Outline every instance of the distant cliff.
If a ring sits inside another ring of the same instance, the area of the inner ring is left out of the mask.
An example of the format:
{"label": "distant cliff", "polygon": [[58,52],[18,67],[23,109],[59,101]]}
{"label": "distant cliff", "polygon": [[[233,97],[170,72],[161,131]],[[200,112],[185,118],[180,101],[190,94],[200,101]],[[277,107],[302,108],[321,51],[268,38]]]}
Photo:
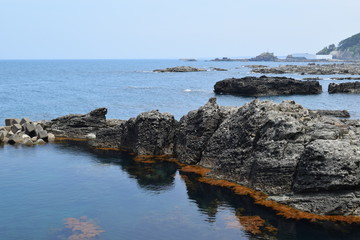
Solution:
{"label": "distant cliff", "polygon": [[360,33],[357,34],[352,36],[348,38],[343,40],[339,43],[337,47],[333,44],[329,45],[329,46],[324,48],[316,54],[319,55],[325,55],[332,54],[334,58],[339,59],[349,60],[356,59],[360,59]]}

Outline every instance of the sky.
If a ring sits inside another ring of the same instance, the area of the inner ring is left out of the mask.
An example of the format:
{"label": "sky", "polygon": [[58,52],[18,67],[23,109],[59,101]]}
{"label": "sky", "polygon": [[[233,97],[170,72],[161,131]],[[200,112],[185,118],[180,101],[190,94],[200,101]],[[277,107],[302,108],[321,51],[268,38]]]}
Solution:
{"label": "sky", "polygon": [[180,58],[201,58],[255,56],[266,51],[274,52],[278,57],[293,53],[315,53],[331,43],[335,43],[360,32],[360,0],[212,0],[17,0],[0,0],[0,59],[135,59]]}

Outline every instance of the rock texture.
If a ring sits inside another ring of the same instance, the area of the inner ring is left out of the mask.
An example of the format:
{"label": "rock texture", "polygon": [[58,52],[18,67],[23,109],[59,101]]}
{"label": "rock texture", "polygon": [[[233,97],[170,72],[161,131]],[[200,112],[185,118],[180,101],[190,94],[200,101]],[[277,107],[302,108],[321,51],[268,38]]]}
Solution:
{"label": "rock texture", "polygon": [[152,71],[154,72],[194,72],[205,71],[207,70],[202,68],[198,68],[187,66],[180,66],[176,67],[162,69],[158,69]]}
{"label": "rock texture", "polygon": [[215,93],[220,93],[233,94],[245,96],[263,96],[280,95],[303,94],[318,94],[322,92],[322,88],[318,81],[302,81],[284,77],[272,77],[262,76],[258,78],[256,77],[245,77],[240,79],[236,78],[226,79],[218,82],[214,85],[214,89]]}
{"label": "rock texture", "polygon": [[181,118],[179,124],[175,137],[175,156],[181,161],[188,164],[195,164],[199,162],[202,157],[202,153],[204,149],[205,149],[210,138],[218,128],[220,124],[229,114],[237,109],[237,108],[228,109],[217,106],[215,98],[211,98],[208,103],[196,110],[190,112],[186,115]]}
{"label": "rock texture", "polygon": [[[310,114],[309,110],[291,101],[287,101],[277,104],[267,101],[263,102],[256,100],[240,108],[236,113],[226,118],[210,138],[200,160],[199,165],[212,169],[211,175],[214,177],[233,181],[269,194],[275,199],[280,196],[286,196],[286,203],[302,210],[323,214],[330,214],[334,212],[338,214],[360,214],[360,195],[356,195],[359,189],[360,143],[360,121],[341,120]],[[313,199],[312,194],[318,196]],[[354,197],[349,199],[349,194]],[[325,201],[329,205],[323,205]]]}
{"label": "rock texture", "polygon": [[346,110],[310,110],[310,114],[317,114],[321,116],[327,116],[341,118],[350,118],[350,113]]}
{"label": "rock texture", "polygon": [[72,114],[57,118],[50,121],[44,121],[43,124],[46,131],[54,133],[57,137],[78,138],[87,138],[89,134],[96,134],[97,131],[107,126],[106,122],[106,118],[107,108],[98,108],[84,115],[78,114]]}
{"label": "rock texture", "polygon": [[107,128],[105,128],[97,132],[97,138],[92,144],[96,147],[102,147],[119,148],[130,151],[139,155],[168,155],[173,153],[174,139],[174,135],[177,123],[173,116],[168,113],[161,113],[158,111],[151,111],[149,112],[141,113],[138,117],[129,119],[128,121],[120,121],[117,125]]}
{"label": "rock texture", "polygon": [[354,93],[359,94],[360,92],[360,82],[345,82],[347,83],[342,83],[338,84],[334,83],[330,83],[328,87],[328,91],[330,94],[335,93]]}

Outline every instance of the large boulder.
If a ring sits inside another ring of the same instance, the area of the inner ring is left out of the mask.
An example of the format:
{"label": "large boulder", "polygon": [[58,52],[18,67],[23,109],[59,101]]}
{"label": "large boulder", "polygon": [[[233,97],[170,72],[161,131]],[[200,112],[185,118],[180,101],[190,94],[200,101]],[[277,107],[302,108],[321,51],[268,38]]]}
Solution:
{"label": "large boulder", "polygon": [[283,77],[272,77],[262,76],[260,77],[255,77],[233,78],[223,80],[218,82],[214,85],[214,89],[215,93],[219,93],[232,94],[244,96],[262,96],[281,95],[304,94],[319,94],[322,92],[322,88],[318,81],[304,81],[296,80],[291,78]]}
{"label": "large boulder", "polygon": [[203,151],[206,147],[207,143],[210,138],[218,128],[221,123],[224,119],[232,110],[230,109],[228,110],[222,107],[219,107],[216,103],[216,98],[211,98],[208,103],[201,107],[197,110],[192,111],[187,114],[180,119],[179,126],[176,132],[175,141],[175,156],[182,162],[189,164],[194,164],[200,161]]}
{"label": "large boulder", "polygon": [[174,135],[177,123],[172,114],[166,113],[161,113],[157,110],[148,112],[141,113],[138,117],[129,119],[128,121],[121,121],[116,125],[102,130],[97,133],[97,138],[93,141],[92,145],[96,147],[103,147],[118,148],[130,151],[138,155],[169,155],[173,154],[174,139]]}
{"label": "large boulder", "polygon": [[[356,121],[324,117],[318,114],[311,114],[309,110],[291,101],[285,101],[279,104],[268,101],[260,101],[256,100],[243,106],[235,113],[229,115],[218,127],[208,141],[206,147],[202,153],[199,165],[212,169],[211,176],[236,182],[271,195],[274,199],[278,196],[287,196],[286,203],[303,210],[316,212],[320,214],[325,213],[350,214],[354,211],[360,211],[360,202],[349,197],[350,193],[354,194],[360,186],[359,174],[360,156],[360,123]],[[325,202],[329,204],[326,208],[320,206]],[[348,201],[340,206],[340,201]],[[317,198],[311,198],[314,194]]]}
{"label": "large boulder", "polygon": [[[44,130],[52,133],[57,137],[80,138],[86,138],[87,134],[95,133],[101,129],[107,127],[106,122],[106,118],[107,108],[98,108],[88,113],[83,115],[79,114],[73,114],[64,116],[48,121],[43,122]],[[38,130],[41,131],[41,129]]]}
{"label": "large boulder", "polygon": [[328,87],[328,91],[330,94],[335,93],[355,93],[359,94],[360,92],[360,82],[347,82],[345,83],[338,83],[340,84],[334,83],[330,83]]}

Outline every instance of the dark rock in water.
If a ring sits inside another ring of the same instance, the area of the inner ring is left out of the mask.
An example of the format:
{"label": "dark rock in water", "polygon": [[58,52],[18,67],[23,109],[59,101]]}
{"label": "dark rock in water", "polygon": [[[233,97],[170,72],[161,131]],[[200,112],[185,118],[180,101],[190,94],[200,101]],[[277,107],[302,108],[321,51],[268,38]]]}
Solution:
{"label": "dark rock in water", "polygon": [[266,68],[260,67],[256,67],[251,71],[255,73],[270,74],[276,74],[297,73],[303,75],[307,74],[312,75],[328,75],[337,74],[356,75],[360,75],[359,63],[349,64],[351,63],[345,64],[327,64],[305,65],[283,65],[278,67]]}
{"label": "dark rock in water", "polygon": [[105,116],[107,112],[107,108],[99,108],[94,110],[89,113],[84,115],[78,114],[74,114],[68,115],[54,119],[53,120],[44,122],[44,129],[54,134],[58,137],[81,138],[86,138],[86,135],[92,133],[96,133],[98,130],[106,127],[106,118]]}
{"label": "dark rock in water", "polygon": [[240,95],[245,96],[263,96],[280,95],[303,94],[319,94],[322,92],[322,88],[318,81],[302,81],[284,77],[271,77],[261,76],[260,78],[254,77],[246,77],[238,79],[236,78],[227,79],[220,81],[215,84],[214,89],[215,93],[223,93]]}
{"label": "dark rock in water", "polygon": [[354,93],[359,94],[360,92],[360,82],[345,82],[347,83],[342,83],[338,84],[334,83],[330,83],[328,87],[328,91],[330,94],[335,93]]}
{"label": "dark rock in water", "polygon": [[212,67],[211,70],[214,71],[229,71],[226,69],[216,67]]}
{"label": "dark rock in water", "polygon": [[328,116],[342,118],[350,118],[350,113],[346,110],[310,110],[310,114],[319,114],[321,116]]}
{"label": "dark rock in water", "polygon": [[[203,150],[205,149],[210,138],[218,128],[220,124],[229,113],[230,112],[223,109],[216,104],[216,98],[211,98],[207,104],[197,110],[191,111],[186,115],[181,118],[179,124],[175,137],[175,156],[181,161],[188,164],[194,164],[198,163],[201,159]],[[233,108],[236,110],[239,108]]]}
{"label": "dark rock in water", "polygon": [[[175,155],[180,162],[202,166],[210,169],[209,177],[231,181],[268,194],[270,199],[283,203],[304,211],[320,214],[360,215],[360,120],[348,120],[329,117],[332,113],[319,110],[309,110],[292,101],[285,101],[279,104],[269,101],[255,100],[240,107],[221,107],[216,104],[216,100],[212,98],[202,107],[185,115],[178,123],[171,114],[154,111],[142,113],[137,117],[126,120],[105,120],[106,109],[99,109],[85,115],[68,115],[47,123],[61,135],[78,137],[95,131],[97,138],[91,141],[93,147],[107,147],[124,149],[139,155]],[[18,135],[11,138],[16,144]]]}
{"label": "dark rock in water", "polygon": [[106,147],[119,148],[133,152],[139,155],[168,155],[173,153],[174,139],[174,135],[176,128],[176,121],[172,115],[168,113],[161,113],[158,111],[143,112],[137,118],[132,118],[127,121],[121,121],[118,125],[108,128],[103,129],[97,133],[97,138],[92,144],[97,147]]}
{"label": "dark rock in water", "polygon": [[[286,198],[286,203],[299,209],[320,214],[335,212],[342,214],[360,214],[360,195],[356,192],[360,185],[359,171],[360,157],[360,121],[342,120],[310,114],[309,110],[291,101],[286,101],[278,104],[268,101],[260,101],[256,100],[243,106],[235,113],[229,115],[220,125],[208,141],[206,147],[202,153],[199,165],[212,169],[211,176],[236,182],[271,195],[277,201],[282,198]],[[349,198],[349,190],[354,198]],[[329,205],[322,206],[323,202]]]}
{"label": "dark rock in water", "polygon": [[176,67],[163,69],[157,69],[153,71],[155,72],[194,72],[205,71],[207,70],[202,68],[198,68],[187,66],[180,66]]}

